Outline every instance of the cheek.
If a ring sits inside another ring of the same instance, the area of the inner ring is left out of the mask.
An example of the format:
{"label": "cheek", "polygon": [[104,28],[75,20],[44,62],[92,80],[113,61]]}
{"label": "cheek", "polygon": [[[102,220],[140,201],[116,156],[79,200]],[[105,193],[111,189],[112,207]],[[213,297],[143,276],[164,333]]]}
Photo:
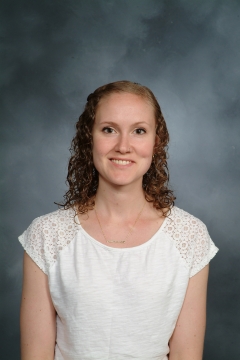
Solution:
{"label": "cheek", "polygon": [[94,145],[93,148],[93,153],[92,151],[93,157],[93,162],[96,168],[98,168],[98,165],[100,161],[101,155],[100,149],[99,149],[97,145]]}
{"label": "cheek", "polygon": [[99,168],[104,161],[104,159],[108,153],[110,147],[108,142],[104,139],[98,138],[99,137],[94,137],[93,140],[93,148],[92,152],[93,156],[93,162],[96,169],[100,169]]}
{"label": "cheek", "polygon": [[93,156],[98,157],[99,157],[107,153],[108,149],[108,145],[107,142],[101,141],[98,140],[98,141],[93,142]]}
{"label": "cheek", "polygon": [[153,151],[154,147],[154,143],[151,141],[148,142],[144,144],[145,145],[139,147],[139,154],[144,158],[148,159],[152,159]]}
{"label": "cheek", "polygon": [[141,156],[144,160],[145,165],[144,166],[144,171],[147,171],[150,167],[152,162],[154,151],[154,147],[155,143],[154,141],[150,141],[146,143],[142,146],[140,150],[141,152]]}

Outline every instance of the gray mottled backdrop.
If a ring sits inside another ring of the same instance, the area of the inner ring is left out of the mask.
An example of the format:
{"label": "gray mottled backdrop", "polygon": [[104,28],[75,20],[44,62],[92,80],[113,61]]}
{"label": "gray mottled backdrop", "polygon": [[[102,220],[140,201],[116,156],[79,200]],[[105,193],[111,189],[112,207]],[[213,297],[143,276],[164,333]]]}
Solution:
{"label": "gray mottled backdrop", "polygon": [[87,95],[97,87],[108,82],[123,79],[139,82],[150,87],[159,99],[171,134],[170,157],[171,184],[177,194],[177,205],[203,220],[220,251],[212,263],[209,283],[208,316],[204,360],[240,360],[240,286],[239,281],[240,245],[239,241],[240,225],[239,155],[240,123],[240,0],[224,0],[41,0],[1,0],[1,7],[1,157],[2,161],[1,182],[1,240],[0,244],[1,266],[1,359],[13,360],[19,358],[19,311],[22,275],[21,276],[23,250],[16,239],[35,217],[56,209],[53,201],[61,201],[64,193],[70,142],[74,133],[74,125],[83,108]]}

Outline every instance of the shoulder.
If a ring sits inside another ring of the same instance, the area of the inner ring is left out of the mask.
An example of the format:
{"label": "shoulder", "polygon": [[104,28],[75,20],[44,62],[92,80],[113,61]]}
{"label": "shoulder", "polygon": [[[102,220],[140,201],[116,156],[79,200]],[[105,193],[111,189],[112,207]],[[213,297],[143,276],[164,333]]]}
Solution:
{"label": "shoulder", "polygon": [[176,234],[176,231],[181,232],[187,234],[195,234],[196,232],[200,232],[200,233],[207,230],[206,226],[201,220],[187,212],[175,206],[170,210],[170,215],[169,213],[166,223],[167,221],[167,228],[168,232],[172,231],[172,235]]}
{"label": "shoulder", "polygon": [[214,257],[218,250],[211,239],[206,226],[202,221],[194,216],[183,210],[179,208],[174,206],[171,210],[167,218],[164,226],[163,231],[171,237],[181,257],[185,262],[187,266],[191,271],[190,276],[194,275],[199,271],[206,265],[208,264],[212,257]]}
{"label": "shoulder", "polygon": [[[29,226],[36,230],[42,231],[45,235],[49,235],[49,231],[57,231],[59,232],[62,228],[62,231],[65,227],[66,229],[70,230],[77,226],[77,221],[76,223],[75,215],[76,215],[74,210],[70,208],[70,209],[65,210],[63,209],[59,209],[55,211],[41,216],[33,220],[32,224]],[[61,233],[58,234],[61,235]]]}
{"label": "shoulder", "polygon": [[54,264],[59,254],[74,238],[74,236],[78,228],[78,224],[75,220],[75,211],[72,209],[64,210],[60,209],[53,212],[39,217],[33,220],[33,221],[27,229],[19,238],[19,240],[25,250],[29,255],[46,274],[50,266]]}
{"label": "shoulder", "polygon": [[64,209],[59,209],[50,213],[43,215],[42,215],[38,217],[33,220],[32,224],[47,223],[51,223],[58,222],[60,221],[65,222],[71,219],[75,216],[75,211],[71,208],[66,210]]}
{"label": "shoulder", "polygon": [[32,240],[36,239],[36,235],[40,235],[47,241],[51,236],[52,241],[56,236],[58,239],[64,236],[68,236],[68,234],[72,232],[77,225],[75,221],[75,213],[73,209],[63,210],[64,209],[59,209],[55,211],[41,216],[33,220],[26,232],[33,234]]}

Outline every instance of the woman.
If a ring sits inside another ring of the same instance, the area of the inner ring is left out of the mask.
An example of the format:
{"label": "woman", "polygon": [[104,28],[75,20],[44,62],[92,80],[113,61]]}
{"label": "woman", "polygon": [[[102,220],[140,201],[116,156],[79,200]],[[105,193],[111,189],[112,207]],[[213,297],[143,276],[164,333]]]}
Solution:
{"label": "woman", "polygon": [[206,312],[206,295],[209,261],[218,251],[211,240],[204,224],[196,218],[174,206],[174,195],[168,188],[168,174],[166,149],[169,139],[167,128],[157,100],[148,88],[128,81],[120,81],[102,86],[89,96],[85,109],[76,126],[77,131],[72,143],[72,155],[69,162],[68,179],[69,189],[65,196],[64,208],[36,219],[19,239],[25,250],[24,261],[24,276],[21,311],[21,338],[22,360],[43,359],[74,360],[91,359],[110,360],[124,359],[195,360],[202,359]]}

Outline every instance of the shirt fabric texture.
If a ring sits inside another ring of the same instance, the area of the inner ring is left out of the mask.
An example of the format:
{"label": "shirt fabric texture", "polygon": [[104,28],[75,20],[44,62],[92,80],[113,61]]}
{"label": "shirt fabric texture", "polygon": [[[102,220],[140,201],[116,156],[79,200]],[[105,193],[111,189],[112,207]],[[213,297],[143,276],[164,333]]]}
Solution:
{"label": "shirt fabric texture", "polygon": [[48,277],[49,287],[52,300],[57,313],[57,334],[55,350],[55,360],[122,360],[127,359],[150,360],[167,360],[169,351],[168,342],[174,330],[185,296],[189,279],[206,266],[218,250],[212,241],[204,224],[198,219],[186,212],[174,206],[160,228],[151,239],[141,245],[130,248],[113,248],[101,243],[90,236],[81,226],[73,209],[59,210],[35,219],[26,231],[19,237],[19,241],[32,259]]}

